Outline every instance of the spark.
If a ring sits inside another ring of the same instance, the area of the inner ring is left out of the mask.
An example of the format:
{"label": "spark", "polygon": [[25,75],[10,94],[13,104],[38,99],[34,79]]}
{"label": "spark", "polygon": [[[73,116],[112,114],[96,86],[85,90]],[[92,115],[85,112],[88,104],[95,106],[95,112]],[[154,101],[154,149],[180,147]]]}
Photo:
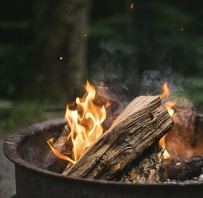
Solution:
{"label": "spark", "polygon": [[131,3],[130,5],[130,9],[134,9],[134,3]]}

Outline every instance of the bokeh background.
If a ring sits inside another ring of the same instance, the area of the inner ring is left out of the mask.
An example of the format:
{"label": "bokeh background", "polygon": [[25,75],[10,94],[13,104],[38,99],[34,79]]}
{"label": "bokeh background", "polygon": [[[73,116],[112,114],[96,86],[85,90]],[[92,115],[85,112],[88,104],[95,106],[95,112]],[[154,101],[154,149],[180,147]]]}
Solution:
{"label": "bokeh background", "polygon": [[131,98],[143,94],[157,94],[161,92],[161,87],[164,81],[168,81],[170,89],[179,97],[186,97],[200,109],[203,105],[203,1],[199,0],[192,1],[162,0],[113,0],[109,1],[89,0],[15,0],[11,1],[2,1],[0,8],[0,115],[0,133],[6,132],[36,122],[58,116],[63,116],[65,105],[73,100],[77,96],[83,96],[83,85],[87,79],[94,85],[101,83],[110,88],[118,95]]}
{"label": "bokeh background", "polygon": [[7,135],[15,132],[20,128],[41,121],[57,117],[63,117],[66,104],[72,102],[76,97],[84,94],[83,86],[87,79],[94,85],[102,84],[109,87],[122,100],[130,99],[141,94],[159,94],[162,90],[162,84],[167,80],[173,98],[181,97],[189,99],[199,111],[203,113],[203,6],[203,0],[192,0],[113,0],[107,1],[93,0],[13,0],[11,1],[2,1],[0,8],[0,149],[0,197],[7,198],[15,194],[14,165],[4,157],[2,146]]}

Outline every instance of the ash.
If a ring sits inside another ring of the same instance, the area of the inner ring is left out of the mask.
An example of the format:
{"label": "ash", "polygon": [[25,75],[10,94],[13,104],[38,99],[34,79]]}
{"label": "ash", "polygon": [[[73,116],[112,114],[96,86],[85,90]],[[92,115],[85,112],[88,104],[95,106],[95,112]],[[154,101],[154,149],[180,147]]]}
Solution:
{"label": "ash", "polygon": [[202,174],[199,175],[201,176],[195,177],[191,178],[193,179],[181,181],[173,180],[169,180],[168,178],[168,180],[163,182],[163,183],[170,184],[192,184],[203,183],[203,171],[202,169]]}

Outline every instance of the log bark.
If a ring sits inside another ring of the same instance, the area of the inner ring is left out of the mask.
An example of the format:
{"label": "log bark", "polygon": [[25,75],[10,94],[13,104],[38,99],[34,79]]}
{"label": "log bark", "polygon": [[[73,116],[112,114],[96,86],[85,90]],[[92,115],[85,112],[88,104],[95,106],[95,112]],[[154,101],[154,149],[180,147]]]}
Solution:
{"label": "log bark", "polygon": [[129,163],[141,156],[144,151],[160,139],[171,127],[173,125],[173,121],[170,117],[167,111],[161,105],[161,101],[159,96],[141,96],[134,99],[122,112],[116,119],[111,126],[92,147],[87,150],[86,152],[76,164],[68,170],[64,171],[69,175],[75,177],[81,177],[101,179],[110,180],[114,179],[119,174],[120,174]]}
{"label": "log bark", "polygon": [[[120,101],[114,93],[106,87],[97,86],[95,87],[97,95],[94,102],[100,106],[104,105],[108,102],[111,104],[106,108],[107,112],[107,115],[108,119],[106,119],[103,126],[104,130],[108,129],[112,123],[113,121],[123,109],[124,108],[124,104],[120,102]],[[72,144],[70,140],[66,141],[70,133],[70,128],[67,122],[61,134],[58,138],[58,139],[54,141],[54,140],[49,142],[56,151],[60,153],[65,153],[64,156],[71,156],[72,154]],[[47,170],[53,171],[59,173],[63,172],[63,171],[67,165],[69,166],[67,161],[65,161],[59,158],[50,150],[43,162],[43,163],[40,167]],[[85,93],[84,98],[86,95]]]}
{"label": "log bark", "polygon": [[124,182],[149,184],[156,183],[160,182],[160,174],[161,160],[161,156],[163,152],[163,149],[157,144],[156,144],[151,147],[152,148],[147,149],[141,157],[136,160],[133,161],[129,166],[126,171],[126,173],[122,174],[121,181]]}

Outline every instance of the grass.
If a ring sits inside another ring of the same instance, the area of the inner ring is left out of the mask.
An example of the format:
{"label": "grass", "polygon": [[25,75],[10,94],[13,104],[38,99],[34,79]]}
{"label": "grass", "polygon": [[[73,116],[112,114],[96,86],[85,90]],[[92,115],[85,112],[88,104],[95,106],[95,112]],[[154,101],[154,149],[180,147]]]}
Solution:
{"label": "grass", "polygon": [[[4,101],[2,103],[0,99],[0,138],[1,137],[11,134],[9,133],[13,133],[21,128],[27,127],[33,124],[47,120],[58,118],[63,118],[64,116],[64,112],[63,110],[57,111],[45,111],[42,104],[40,104],[30,101],[26,101],[11,103],[10,101],[9,103]],[[1,105],[1,104],[4,105],[4,109]]]}
{"label": "grass", "polygon": [[45,117],[40,106],[40,105],[30,102],[18,102],[14,104],[13,103],[12,108],[9,109],[9,112],[7,112],[3,115],[1,115],[2,119],[0,121],[0,133],[3,133],[11,130],[15,130],[29,125],[46,119],[46,115]]}

